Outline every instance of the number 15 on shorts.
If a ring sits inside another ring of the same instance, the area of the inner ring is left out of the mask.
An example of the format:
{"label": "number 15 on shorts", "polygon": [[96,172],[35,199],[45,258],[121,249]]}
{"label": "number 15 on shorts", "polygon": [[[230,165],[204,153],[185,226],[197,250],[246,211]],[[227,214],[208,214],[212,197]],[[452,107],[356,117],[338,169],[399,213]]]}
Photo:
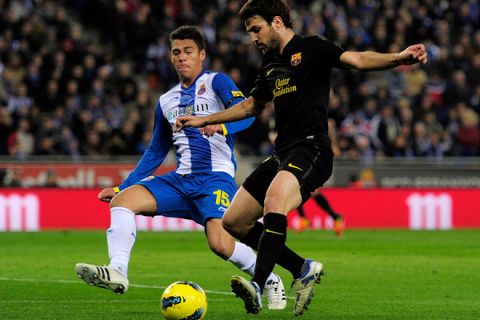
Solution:
{"label": "number 15 on shorts", "polygon": [[215,205],[221,205],[227,207],[230,205],[229,194],[219,189],[213,192],[213,194],[216,195]]}

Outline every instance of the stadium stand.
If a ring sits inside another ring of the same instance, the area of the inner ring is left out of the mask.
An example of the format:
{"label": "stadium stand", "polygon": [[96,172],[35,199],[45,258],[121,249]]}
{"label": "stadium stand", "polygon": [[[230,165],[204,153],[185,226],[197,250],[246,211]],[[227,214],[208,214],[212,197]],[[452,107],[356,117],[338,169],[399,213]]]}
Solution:
{"label": "stadium stand", "polygon": [[[243,1],[157,0],[128,0],[106,1],[80,0],[0,0],[0,155],[8,155],[16,159],[26,159],[32,155],[62,155],[75,159],[84,155],[137,155],[142,153],[148,143],[153,109],[157,97],[174,83],[176,77],[169,61],[167,36],[172,29],[182,24],[199,25],[205,34],[210,58],[205,67],[230,74],[244,92],[249,92],[261,58],[249,41],[237,13]],[[430,62],[426,65],[403,66],[393,70],[369,74],[339,70],[333,74],[330,107],[331,132],[337,158],[361,159],[421,157],[439,159],[448,156],[480,156],[480,5],[476,0],[456,1],[332,0],[312,1],[290,1],[295,32],[306,35],[318,34],[334,41],[345,48],[357,50],[396,51],[412,43],[426,43]],[[266,110],[248,131],[238,135],[239,151],[247,155],[266,155],[271,151],[272,127],[271,110]]]}

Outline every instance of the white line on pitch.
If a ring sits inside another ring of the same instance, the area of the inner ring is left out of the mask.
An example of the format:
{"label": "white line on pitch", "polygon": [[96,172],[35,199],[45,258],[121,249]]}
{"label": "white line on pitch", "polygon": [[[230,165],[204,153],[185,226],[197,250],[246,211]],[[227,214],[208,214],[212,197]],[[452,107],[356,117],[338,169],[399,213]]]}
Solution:
{"label": "white line on pitch", "polygon": [[[94,304],[103,303],[136,303],[134,304],[143,303],[160,303],[160,296],[159,299],[151,300],[123,300],[125,299],[117,300],[66,300],[62,301],[54,300],[14,300],[0,301],[0,305],[5,304],[13,304],[32,303],[59,304],[66,303],[70,304],[75,303],[96,303]],[[213,299],[209,298],[207,302],[216,301],[228,301],[228,299]]]}
{"label": "white line on pitch", "polygon": [[[0,281],[4,281],[27,282],[35,282],[52,283],[75,284],[82,284],[82,282],[80,281],[71,280],[51,279],[46,279],[42,280],[30,278],[14,278],[0,277]],[[131,284],[128,286],[137,288],[156,289],[165,289],[166,287],[167,286],[147,285],[135,284]],[[203,290],[207,293],[214,294],[229,295],[233,295],[233,293],[229,292],[218,291],[210,290]]]}
{"label": "white line on pitch", "polygon": [[[4,281],[27,282],[33,282],[52,283],[75,284],[82,284],[81,281],[70,280],[52,279],[46,279],[42,280],[30,278],[14,278],[0,277],[0,281]],[[146,285],[136,284],[131,284],[128,286],[137,288],[156,289],[165,289],[167,286]],[[229,295],[229,296],[234,294],[230,292],[208,290],[204,290],[206,293],[210,294]],[[287,299],[295,299],[292,297],[287,297]]]}

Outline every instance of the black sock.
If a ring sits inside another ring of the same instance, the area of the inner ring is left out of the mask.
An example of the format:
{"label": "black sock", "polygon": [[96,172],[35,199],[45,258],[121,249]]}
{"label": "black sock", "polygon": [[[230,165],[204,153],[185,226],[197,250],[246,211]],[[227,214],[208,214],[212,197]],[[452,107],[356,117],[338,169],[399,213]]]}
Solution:
{"label": "black sock", "polygon": [[252,227],[244,238],[240,239],[241,242],[247,245],[256,251],[258,250],[258,247],[259,241],[264,229],[264,225],[261,223],[257,221],[253,227]]}
{"label": "black sock", "polygon": [[[277,264],[286,269],[290,271],[294,279],[298,278],[300,275],[302,266],[305,260],[285,245],[278,259]],[[260,239],[264,229],[264,224],[257,222],[249,231],[245,237],[239,240],[243,243],[247,245],[256,251],[258,251],[258,247]]]}
{"label": "black sock", "polygon": [[277,264],[291,272],[293,279],[299,278],[301,273],[301,269],[305,261],[305,258],[303,258],[289,248],[285,244],[283,250],[277,261]]}
{"label": "black sock", "polygon": [[319,206],[326,212],[335,220],[339,218],[340,216],[336,213],[334,211],[331,207],[327,200],[324,196],[320,194],[316,194],[314,197],[314,199]]}
{"label": "black sock", "polygon": [[298,214],[300,217],[305,217],[305,213],[303,207],[303,205],[297,208]]}
{"label": "black sock", "polygon": [[264,230],[260,239],[257,253],[257,257],[255,269],[255,274],[253,279],[259,286],[263,290],[267,279],[274,267],[285,246],[287,227],[287,219],[285,215],[274,213],[267,213],[264,218]]}

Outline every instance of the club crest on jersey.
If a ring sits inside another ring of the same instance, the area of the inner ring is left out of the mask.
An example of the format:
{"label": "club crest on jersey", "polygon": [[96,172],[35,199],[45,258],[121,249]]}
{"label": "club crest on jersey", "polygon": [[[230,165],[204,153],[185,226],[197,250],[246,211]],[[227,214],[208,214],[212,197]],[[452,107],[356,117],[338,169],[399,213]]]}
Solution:
{"label": "club crest on jersey", "polygon": [[198,92],[197,90],[197,95],[203,95],[206,91],[206,87],[204,83],[203,82],[200,86]]}
{"label": "club crest on jersey", "polygon": [[300,52],[293,54],[291,57],[291,64],[292,66],[296,66],[300,64],[302,59],[301,52]]}

